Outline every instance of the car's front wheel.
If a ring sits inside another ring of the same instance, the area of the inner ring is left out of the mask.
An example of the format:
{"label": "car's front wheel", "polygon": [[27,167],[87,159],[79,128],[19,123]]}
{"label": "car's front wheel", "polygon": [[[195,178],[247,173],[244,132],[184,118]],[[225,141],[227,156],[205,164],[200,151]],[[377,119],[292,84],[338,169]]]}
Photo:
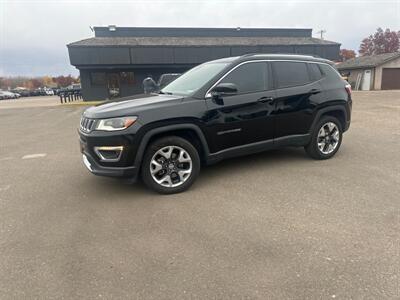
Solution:
{"label": "car's front wheel", "polygon": [[164,194],[178,193],[184,191],[190,187],[197,177],[200,170],[200,160],[198,152],[194,146],[185,139],[175,136],[169,136],[155,140],[147,149],[143,160],[141,169],[143,181],[148,187],[157,192]]}
{"label": "car's front wheel", "polygon": [[305,147],[307,154],[312,158],[321,160],[330,158],[336,154],[340,147],[342,140],[342,128],[341,124],[337,118],[330,116],[324,116],[316,125],[313,131],[310,143]]}

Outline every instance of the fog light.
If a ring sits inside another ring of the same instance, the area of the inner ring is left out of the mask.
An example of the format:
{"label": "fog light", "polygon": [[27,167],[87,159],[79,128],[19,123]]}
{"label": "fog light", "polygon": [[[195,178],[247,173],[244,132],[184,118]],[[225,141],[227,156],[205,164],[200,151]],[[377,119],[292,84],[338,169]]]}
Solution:
{"label": "fog light", "polygon": [[97,146],[99,147],[94,147],[94,150],[96,154],[97,154],[101,161],[108,162],[115,162],[120,160],[122,154],[123,148],[123,146]]}

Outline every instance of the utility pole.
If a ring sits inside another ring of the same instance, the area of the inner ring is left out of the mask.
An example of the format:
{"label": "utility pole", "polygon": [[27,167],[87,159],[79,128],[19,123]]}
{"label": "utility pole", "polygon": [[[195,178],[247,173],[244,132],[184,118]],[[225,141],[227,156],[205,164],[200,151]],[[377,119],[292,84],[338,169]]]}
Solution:
{"label": "utility pole", "polygon": [[319,34],[320,34],[320,39],[324,39],[323,34],[327,32],[326,30],[322,29],[316,33]]}

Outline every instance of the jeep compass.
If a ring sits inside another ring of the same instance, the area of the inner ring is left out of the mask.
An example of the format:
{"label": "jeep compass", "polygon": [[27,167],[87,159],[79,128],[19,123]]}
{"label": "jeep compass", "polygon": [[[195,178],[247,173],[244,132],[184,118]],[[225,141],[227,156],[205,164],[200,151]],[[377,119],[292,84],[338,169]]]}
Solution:
{"label": "jeep compass", "polygon": [[119,99],[89,108],[82,115],[79,130],[81,149],[84,164],[93,174],[125,178],[133,182],[140,176],[146,185],[157,192],[166,194],[182,192],[192,185],[199,173],[201,166],[211,164],[227,158],[288,146],[302,146],[310,157],[321,160],[331,158],[339,149],[344,133],[350,125],[352,103],[350,86],[341,77],[331,62],[324,59],[300,55],[250,54],[242,56],[220,59],[204,63],[193,68],[166,86],[157,94],[138,95]]}

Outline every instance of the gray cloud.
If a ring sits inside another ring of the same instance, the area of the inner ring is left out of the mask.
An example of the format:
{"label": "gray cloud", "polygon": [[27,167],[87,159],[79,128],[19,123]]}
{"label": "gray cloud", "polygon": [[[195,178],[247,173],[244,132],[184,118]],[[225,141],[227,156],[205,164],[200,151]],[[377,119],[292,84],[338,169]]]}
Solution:
{"label": "gray cloud", "polygon": [[343,47],[357,50],[361,39],[373,32],[378,26],[400,31],[400,0],[382,1],[330,0],[286,1],[132,1],[115,0],[98,1],[82,0],[38,1],[0,0],[0,75],[12,75],[77,74],[76,70],[70,66],[65,44],[92,36],[89,26],[115,24],[119,26],[167,26],[190,27],[284,27],[313,28],[314,33],[320,29],[327,30],[325,38],[342,43]]}

